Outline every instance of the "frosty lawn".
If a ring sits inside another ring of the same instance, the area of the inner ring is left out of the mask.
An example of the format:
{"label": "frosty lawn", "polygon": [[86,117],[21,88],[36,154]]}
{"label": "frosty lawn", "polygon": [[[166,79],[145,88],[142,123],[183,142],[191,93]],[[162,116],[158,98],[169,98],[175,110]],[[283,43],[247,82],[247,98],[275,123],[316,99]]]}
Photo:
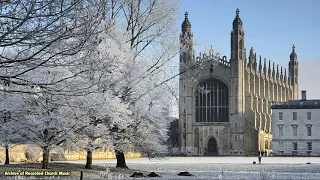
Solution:
{"label": "frosty lawn", "polygon": [[[258,157],[169,157],[159,160],[149,160],[148,158],[130,159],[127,160],[128,168],[151,172],[153,171],[161,174],[163,179],[320,179],[320,170],[319,168],[320,158],[316,157],[308,158],[310,157],[262,157],[262,164],[252,164],[253,161],[257,161]],[[105,165],[111,167],[115,167],[116,163],[116,159],[111,159],[109,160],[101,160],[92,162],[95,165]],[[175,175],[182,171],[187,171],[193,174],[195,177],[180,177]],[[73,161],[72,163],[84,164],[86,161]],[[308,161],[312,164],[307,164]],[[133,179],[132,177],[127,179]]]}

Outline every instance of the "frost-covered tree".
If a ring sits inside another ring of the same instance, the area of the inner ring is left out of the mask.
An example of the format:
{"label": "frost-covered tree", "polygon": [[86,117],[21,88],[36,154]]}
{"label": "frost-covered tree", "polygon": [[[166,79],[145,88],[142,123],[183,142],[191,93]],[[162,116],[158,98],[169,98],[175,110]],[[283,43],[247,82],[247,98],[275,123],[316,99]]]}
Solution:
{"label": "frost-covered tree", "polygon": [[[86,56],[95,45],[93,38],[98,33],[97,28],[101,21],[101,11],[99,11],[100,4],[90,4],[95,1],[85,0],[16,0],[14,1],[2,1],[0,4],[0,45],[1,49],[0,60],[0,79],[5,79],[9,81],[13,84],[22,86],[27,85],[35,85],[45,89],[52,84],[59,82],[71,77],[70,76],[64,77],[62,76],[49,84],[31,80],[26,74],[31,74],[37,69],[43,67],[60,67],[73,66],[77,61],[80,56]],[[27,91],[28,89],[22,89],[19,91]],[[11,92],[18,91],[11,88]],[[76,54],[78,58],[73,58]],[[64,61],[59,60],[64,59]]]}
{"label": "frost-covered tree", "polygon": [[[124,156],[124,151],[131,145],[135,144],[132,138],[139,124],[144,124],[137,122],[143,119],[149,119],[141,117],[145,116],[145,112],[139,112],[137,107],[140,103],[148,104],[152,103],[146,99],[141,98],[152,91],[158,82],[164,81],[164,66],[180,51],[175,38],[179,36],[176,34],[175,23],[177,12],[178,3],[174,0],[167,0],[163,1],[155,0],[142,0],[116,1],[112,0],[104,6],[105,13],[104,16],[106,21],[111,21],[118,24],[118,35],[124,37],[119,42],[124,45],[129,46],[129,50],[124,51],[132,53],[133,57],[129,58],[130,63],[126,78],[122,80],[121,88],[114,90],[114,94],[121,97],[123,103],[129,104],[130,111],[132,111],[132,123],[126,123],[126,126],[118,127],[118,125],[112,126],[114,137],[114,145],[116,149],[117,167],[126,167]],[[159,131],[165,131],[165,126],[160,126]],[[147,87],[144,89],[139,87]],[[159,142],[155,138],[155,142]]]}
{"label": "frost-covered tree", "polygon": [[19,143],[23,143],[23,137],[19,136],[19,132],[21,129],[21,127],[19,123],[21,119],[21,109],[25,98],[23,94],[15,93],[7,93],[8,90],[10,90],[10,82],[6,81],[4,81],[2,86],[0,86],[2,90],[0,93],[0,111],[1,115],[0,126],[0,145],[4,147],[5,147],[5,164],[9,164],[10,161],[9,156],[9,149],[10,145],[19,144]]}
{"label": "frost-covered tree", "polygon": [[18,132],[22,136],[26,138],[25,143],[34,144],[42,148],[43,154],[43,159],[42,168],[47,169],[49,165],[49,154],[52,149],[58,147],[62,145],[73,145],[71,139],[75,138],[74,133],[76,129],[82,126],[75,118],[74,112],[66,103],[63,97],[56,96],[52,96],[43,92],[42,95],[29,97],[23,108],[24,110],[23,115],[24,113],[23,128]]}
{"label": "frost-covered tree", "polygon": [[[86,102],[84,106],[78,107],[79,111],[82,115],[80,119],[82,126],[81,130],[76,132],[76,147],[83,149],[87,151],[87,157],[86,168],[91,170],[92,162],[92,152],[96,150],[104,147],[107,145],[113,147],[114,142],[112,129],[115,125],[121,128],[121,124],[124,125],[130,121],[129,117],[130,113],[126,104],[121,103],[120,98],[106,92],[104,93],[93,93],[84,97],[81,97],[81,101]],[[86,99],[88,101],[82,101]],[[82,114],[84,113],[89,113],[87,114]]]}

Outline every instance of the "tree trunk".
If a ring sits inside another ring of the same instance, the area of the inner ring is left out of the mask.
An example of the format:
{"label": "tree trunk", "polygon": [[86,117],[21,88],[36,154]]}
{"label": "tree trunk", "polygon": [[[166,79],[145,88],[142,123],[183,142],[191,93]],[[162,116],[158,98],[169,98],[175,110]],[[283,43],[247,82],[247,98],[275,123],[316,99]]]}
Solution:
{"label": "tree trunk", "polygon": [[119,151],[115,150],[116,155],[117,163],[116,167],[119,168],[128,168],[126,164],[125,159],[124,153]]}
{"label": "tree trunk", "polygon": [[44,147],[43,148],[43,158],[42,165],[42,169],[48,169],[49,163],[49,150],[47,146],[46,146]]}
{"label": "tree trunk", "polygon": [[5,155],[6,153],[5,160],[5,164],[3,165],[8,165],[9,163],[9,146],[7,145],[5,145]]}
{"label": "tree trunk", "polygon": [[87,150],[86,167],[85,165],[86,170],[87,169],[92,169],[92,151],[91,150]]}

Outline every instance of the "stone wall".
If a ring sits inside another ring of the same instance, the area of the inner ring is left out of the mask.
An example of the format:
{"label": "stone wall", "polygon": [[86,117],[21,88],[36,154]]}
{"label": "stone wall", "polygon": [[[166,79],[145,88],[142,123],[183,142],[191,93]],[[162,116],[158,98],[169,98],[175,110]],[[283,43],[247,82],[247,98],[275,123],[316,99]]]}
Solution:
{"label": "stone wall", "polygon": [[[16,146],[11,146],[9,149],[10,162],[41,162],[42,160],[42,151],[40,147],[28,145],[14,145]],[[53,151],[50,153],[61,154],[62,159],[71,160],[85,160],[86,158],[86,151],[66,151],[62,153],[56,152],[57,151]],[[99,151],[93,152],[93,158],[94,160],[103,159],[114,159],[116,158],[115,153],[111,150],[107,149],[104,151]],[[132,152],[128,152],[124,154],[126,158],[140,158],[142,154],[138,153]],[[3,162],[5,161],[5,149],[4,147],[0,147],[0,161]]]}

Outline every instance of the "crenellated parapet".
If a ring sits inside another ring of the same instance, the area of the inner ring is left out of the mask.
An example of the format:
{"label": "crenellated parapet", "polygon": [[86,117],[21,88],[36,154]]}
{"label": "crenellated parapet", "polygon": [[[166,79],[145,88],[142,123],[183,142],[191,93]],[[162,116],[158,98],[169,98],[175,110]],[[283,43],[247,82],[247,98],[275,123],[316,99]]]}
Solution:
{"label": "crenellated parapet", "polygon": [[198,55],[195,59],[196,64],[197,63],[211,63],[213,65],[219,64],[220,65],[230,68],[230,61],[228,61],[226,56],[222,56],[222,58],[219,53],[215,53],[213,49],[212,48],[206,53],[199,53],[199,57]]}

